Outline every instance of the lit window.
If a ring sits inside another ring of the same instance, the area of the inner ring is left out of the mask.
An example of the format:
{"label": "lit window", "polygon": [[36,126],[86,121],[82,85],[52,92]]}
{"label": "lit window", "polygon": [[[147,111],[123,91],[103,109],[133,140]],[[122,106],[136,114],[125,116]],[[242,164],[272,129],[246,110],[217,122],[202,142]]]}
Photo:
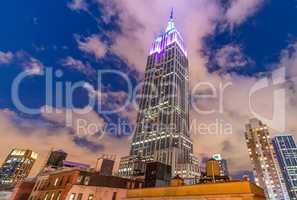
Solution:
{"label": "lit window", "polygon": [[55,185],[56,187],[59,180],[59,178],[56,178],[54,183],[54,187]]}
{"label": "lit window", "polygon": [[84,177],[80,175],[80,176],[77,177],[77,183],[81,183],[83,178]]}
{"label": "lit window", "polygon": [[94,196],[95,195],[91,194],[88,196],[88,200],[93,200]]}
{"label": "lit window", "polygon": [[54,196],[54,192],[53,192],[50,197],[50,200],[53,200]]}
{"label": "lit window", "polygon": [[61,192],[57,192],[56,199],[56,200],[60,200],[61,194]]}
{"label": "lit window", "polygon": [[75,195],[75,193],[71,193],[70,198],[69,196],[69,200],[74,200],[75,198],[76,193]]}
{"label": "lit window", "polygon": [[44,199],[45,200],[49,199],[48,198],[48,193],[46,193]]}
{"label": "lit window", "polygon": [[84,180],[84,185],[88,185],[90,180],[90,177],[88,176],[86,176]]}

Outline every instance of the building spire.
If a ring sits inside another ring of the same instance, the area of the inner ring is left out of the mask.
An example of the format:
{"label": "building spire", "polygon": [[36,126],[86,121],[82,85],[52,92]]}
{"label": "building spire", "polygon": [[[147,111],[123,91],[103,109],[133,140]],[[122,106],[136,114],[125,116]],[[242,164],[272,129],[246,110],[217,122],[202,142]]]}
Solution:
{"label": "building spire", "polygon": [[173,20],[174,11],[173,7],[171,11],[170,19]]}
{"label": "building spire", "polygon": [[168,22],[167,29],[166,27],[166,32],[170,31],[174,29],[175,29],[174,20],[173,19],[174,15],[174,11],[173,8],[172,8],[169,21]]}

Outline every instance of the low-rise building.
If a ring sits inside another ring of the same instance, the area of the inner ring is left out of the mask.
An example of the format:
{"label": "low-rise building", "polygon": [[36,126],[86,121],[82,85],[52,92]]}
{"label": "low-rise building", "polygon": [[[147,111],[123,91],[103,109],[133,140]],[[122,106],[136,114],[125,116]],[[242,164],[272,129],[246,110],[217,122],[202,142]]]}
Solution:
{"label": "low-rise building", "polygon": [[247,181],[236,181],[220,183],[212,183],[192,185],[184,185],[180,179],[177,181],[175,180],[174,184],[171,184],[171,187],[147,188],[140,189],[128,190],[127,197],[128,200],[265,200],[264,190],[254,184]]}
{"label": "low-rise building", "polygon": [[29,197],[34,187],[35,183],[35,179],[27,179],[21,182],[20,182],[14,187],[13,192],[10,197],[9,199],[12,200],[28,200]]}
{"label": "low-rise building", "polygon": [[104,176],[97,172],[92,171],[84,170],[80,168],[65,168],[67,169],[56,170],[56,171],[44,173],[37,177],[37,180],[29,199],[30,200],[87,200],[99,199],[105,200],[107,196],[111,196],[110,200],[111,199],[118,199],[117,196],[126,196],[127,189],[137,188],[142,187],[143,183],[137,180],[133,180],[112,176]]}

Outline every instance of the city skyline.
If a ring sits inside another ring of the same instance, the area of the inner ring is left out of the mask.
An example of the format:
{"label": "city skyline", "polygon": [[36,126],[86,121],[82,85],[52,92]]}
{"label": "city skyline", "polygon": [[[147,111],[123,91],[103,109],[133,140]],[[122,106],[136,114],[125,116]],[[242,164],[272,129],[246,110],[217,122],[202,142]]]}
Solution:
{"label": "city skyline", "polygon": [[[193,152],[201,159],[219,152],[228,162],[228,168],[232,176],[251,169],[244,137],[244,125],[251,117],[260,117],[268,122],[274,117],[274,100],[283,101],[281,94],[275,100],[273,94],[279,90],[267,86],[263,91],[254,94],[251,103],[249,91],[260,81],[268,77],[268,82],[273,79],[272,75],[274,71],[284,66],[287,82],[281,85],[286,91],[285,124],[273,121],[269,125],[272,135],[287,131],[296,137],[296,85],[295,81],[297,58],[297,34],[292,17],[284,15],[275,22],[280,28],[276,28],[267,17],[276,13],[280,8],[295,16],[295,8],[292,3],[264,2],[256,0],[247,5],[234,2],[226,7],[220,3],[205,1],[197,2],[193,1],[183,2],[173,1],[153,2],[149,10],[145,1],[134,3],[125,0],[105,2],[100,0],[96,3],[82,0],[56,2],[46,2],[48,9],[57,13],[52,19],[47,16],[43,5],[31,3],[33,8],[26,10],[20,10],[14,14],[7,12],[16,6],[14,1],[5,3],[7,9],[0,13],[3,19],[10,19],[3,23],[5,28],[0,35],[0,41],[3,45],[0,49],[0,76],[3,82],[0,88],[0,129],[5,131],[1,132],[0,162],[2,163],[12,147],[24,149],[31,149],[41,156],[35,164],[32,174],[37,173],[50,149],[63,149],[68,153],[71,160],[95,165],[96,155],[102,152],[111,152],[121,157],[129,154],[129,147],[132,141],[131,132],[122,130],[113,131],[107,126],[125,122],[135,125],[137,110],[131,105],[115,113],[104,114],[94,108],[86,114],[74,112],[83,110],[89,98],[104,98],[100,102],[103,109],[114,109],[122,105],[129,94],[121,77],[105,77],[98,86],[96,71],[111,69],[126,74],[134,88],[144,77],[146,58],[150,51],[149,47],[152,40],[163,30],[171,8],[175,9],[176,23],[184,37],[189,60],[190,118],[189,124],[194,146]],[[59,96],[56,92],[52,97],[53,102],[45,97],[49,92],[46,87],[45,78],[41,72],[46,69],[53,69],[54,87],[59,83],[84,81],[85,83],[79,91],[73,95],[75,108],[56,102]],[[11,89],[13,81],[21,71],[29,75],[20,89],[22,104],[38,109],[36,114],[28,114],[18,109],[12,97]],[[92,131],[89,135],[77,127],[78,123],[96,124],[101,130],[109,130],[104,134],[100,131]],[[207,99],[195,99],[195,94],[210,95]],[[71,123],[65,119],[68,112],[73,114]],[[204,88],[194,89],[200,83],[204,83]],[[266,37],[273,29],[275,37]],[[282,26],[284,20],[288,26]],[[250,104],[254,109],[250,111]],[[279,107],[283,109],[280,102]]]}

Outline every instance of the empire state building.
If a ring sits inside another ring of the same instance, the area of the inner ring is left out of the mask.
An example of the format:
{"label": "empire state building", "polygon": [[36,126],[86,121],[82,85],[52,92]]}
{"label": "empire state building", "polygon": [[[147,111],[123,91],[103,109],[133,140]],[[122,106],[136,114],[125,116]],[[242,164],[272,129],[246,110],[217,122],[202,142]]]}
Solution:
{"label": "empire state building", "polygon": [[199,175],[198,159],[193,156],[193,144],[189,134],[189,76],[187,52],[185,46],[183,38],[175,26],[173,15],[172,11],[166,30],[155,39],[151,47],[147,61],[139,105],[136,126],[130,151],[130,155],[121,159],[119,170],[119,176],[130,177],[138,171],[143,171],[143,166],[138,163],[156,161],[172,166],[172,176],[178,174],[183,177],[195,177]]}

